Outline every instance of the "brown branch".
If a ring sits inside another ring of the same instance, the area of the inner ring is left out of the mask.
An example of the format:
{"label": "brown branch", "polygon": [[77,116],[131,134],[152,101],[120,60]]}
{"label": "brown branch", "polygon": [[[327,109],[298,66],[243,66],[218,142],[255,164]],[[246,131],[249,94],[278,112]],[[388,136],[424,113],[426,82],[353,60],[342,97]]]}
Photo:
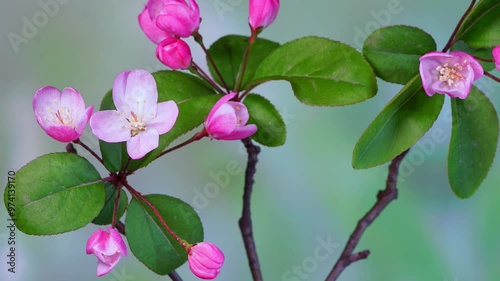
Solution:
{"label": "brown branch", "polygon": [[262,281],[263,279],[255,244],[253,233],[251,214],[251,197],[254,181],[254,176],[256,172],[256,165],[258,161],[258,155],[261,148],[253,144],[250,138],[242,139],[243,144],[244,144],[248,154],[248,160],[245,175],[242,216],[239,220],[239,225],[245,247],[250,268],[254,281]]}
{"label": "brown branch", "polygon": [[386,183],[386,188],[377,194],[377,200],[375,204],[358,222],[356,227],[350,236],[339,258],[326,279],[326,281],[335,281],[348,266],[353,263],[360,260],[365,259],[369,256],[370,252],[368,249],[360,252],[354,253],[354,251],[363,235],[366,230],[380,214],[389,204],[391,202],[397,198],[398,194],[397,186],[396,185],[399,172],[399,165],[409,150],[406,150],[395,158],[392,161],[389,167],[389,171]]}

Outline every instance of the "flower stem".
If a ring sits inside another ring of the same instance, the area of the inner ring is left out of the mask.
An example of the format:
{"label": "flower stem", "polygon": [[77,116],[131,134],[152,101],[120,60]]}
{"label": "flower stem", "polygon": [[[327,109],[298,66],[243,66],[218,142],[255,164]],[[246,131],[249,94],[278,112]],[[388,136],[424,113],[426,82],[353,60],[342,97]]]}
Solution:
{"label": "flower stem", "polygon": [[202,35],[197,32],[196,31],[193,35],[194,40],[200,45],[206,55],[207,58],[210,63],[215,71],[218,77],[221,82],[222,86],[226,89],[227,92],[229,92],[229,88],[227,85],[220,72],[208,51],[203,42],[203,38]]}
{"label": "flower stem", "polygon": [[474,6],[476,2],[476,0],[472,0],[471,3],[466,11],[461,18],[454,30],[447,43],[443,49],[443,52],[447,52],[455,42],[456,36],[459,29],[462,25],[465,19],[471,11]]}
{"label": "flower stem", "polygon": [[115,192],[117,192],[114,203],[113,212],[112,222],[111,226],[114,227],[116,226],[117,216],[118,208],[121,192],[122,185],[119,182],[116,186],[115,184]]}
{"label": "flower stem", "polygon": [[215,90],[221,94],[226,94],[226,92],[219,87],[211,78],[208,74],[203,71],[195,62],[192,62],[191,65],[190,70],[196,74],[201,78],[210,84]]}
{"label": "flower stem", "polygon": [[488,72],[483,73],[488,77],[499,83],[500,83],[500,78],[499,78]]}
{"label": "flower stem", "polygon": [[252,48],[255,41],[258,33],[256,31],[252,30],[251,36],[250,36],[248,44],[244,54],[242,62],[236,78],[235,80],[236,82],[234,88],[234,92],[239,92],[244,79],[244,76],[248,62],[249,57],[251,49]]}
{"label": "flower stem", "polygon": [[489,59],[476,56],[473,56],[474,58],[480,61],[492,63],[495,61],[493,59]]}
{"label": "flower stem", "polygon": [[190,246],[187,242],[182,239],[173,231],[172,231],[163,218],[157,209],[149,201],[131,186],[126,182],[124,182],[124,185],[127,189],[135,198],[140,200],[144,202],[154,213],[159,220],[162,225],[167,231],[182,247],[186,249]]}
{"label": "flower stem", "polygon": [[81,146],[97,159],[100,163],[104,165],[104,163],[101,157],[96,154],[93,150],[86,145],[78,138],[79,139],[74,140],[73,143],[78,144]]}
{"label": "flower stem", "polygon": [[171,148],[164,151],[155,158],[157,159],[164,155],[181,148],[191,143],[199,140],[208,135],[205,129],[202,130],[202,131],[196,134],[192,137],[186,141],[175,146]]}

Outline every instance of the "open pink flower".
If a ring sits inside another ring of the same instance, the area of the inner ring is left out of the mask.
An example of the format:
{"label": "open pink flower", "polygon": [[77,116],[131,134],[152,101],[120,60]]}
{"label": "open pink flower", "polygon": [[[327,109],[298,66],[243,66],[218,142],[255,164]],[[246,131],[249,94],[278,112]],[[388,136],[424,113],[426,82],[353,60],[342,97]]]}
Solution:
{"label": "open pink flower", "polygon": [[231,102],[230,100],[235,97],[236,93],[230,93],[220,98],[210,111],[204,123],[205,129],[210,137],[220,140],[235,140],[247,138],[257,131],[257,126],[253,124],[247,125],[249,117],[248,111],[245,105],[239,102]]}
{"label": "open pink flower", "polygon": [[174,70],[182,69],[186,69],[191,65],[192,57],[191,53],[190,48],[183,40],[176,38],[168,38],[164,40],[157,46],[156,53],[157,58],[164,64]]}
{"label": "open pink flower", "polygon": [[222,266],[224,262],[224,255],[222,251],[217,247],[213,244],[209,242],[202,242],[192,246],[188,250],[188,259],[189,267],[193,274],[202,279],[206,279],[207,280],[216,278],[219,273]]}
{"label": "open pink flower", "polygon": [[70,142],[77,139],[82,135],[83,131],[93,112],[93,106],[86,108],[82,96],[73,88],[64,88],[62,94],[57,88],[50,86],[46,86],[36,90],[33,100],[32,106],[38,123],[49,136],[60,142]]}
{"label": "open pink flower", "polygon": [[189,37],[193,32],[198,30],[201,21],[199,8],[195,0],[187,0],[189,4],[184,0],[149,0],[148,4],[147,4],[151,20],[156,23],[157,27],[177,37]]}
{"label": "open pink flower", "polygon": [[178,116],[178,107],[174,101],[168,101],[157,103],[158,95],[155,81],[152,75],[148,72],[144,70],[133,70],[120,73],[114,81],[113,92],[113,100],[117,110],[110,110],[100,111],[93,114],[90,120],[90,125],[94,134],[101,140],[112,143],[127,141],[127,152],[132,159],[138,159],[159,146],[159,135],[163,134],[169,131],[175,123]]}
{"label": "open pink flower", "polygon": [[279,10],[280,4],[280,0],[249,0],[249,24],[253,30],[255,30],[260,27],[265,28],[273,23],[277,16]]}
{"label": "open pink flower", "polygon": [[492,49],[492,53],[494,60],[496,68],[496,69],[500,71],[500,45],[497,46]]}
{"label": "open pink flower", "polygon": [[473,82],[484,74],[482,66],[470,55],[461,51],[454,51],[449,53],[437,52],[431,52],[424,55],[420,58],[420,74],[425,92],[430,96],[434,95],[435,93],[448,95],[453,98],[465,99],[468,95]]}
{"label": "open pink flower", "polygon": [[110,272],[116,265],[120,260],[121,256],[127,256],[127,249],[124,242],[121,237],[118,231],[110,227],[108,227],[105,232],[101,229],[93,233],[90,237],[87,242],[86,249],[86,254],[93,254],[97,257],[98,261],[97,270],[97,276],[102,276]]}
{"label": "open pink flower", "polygon": [[146,5],[141,13],[139,14],[138,19],[139,24],[141,28],[145,34],[153,43],[157,44],[164,40],[168,38],[171,38],[173,36],[171,34],[157,27],[156,23],[151,20],[150,14],[147,5]]}

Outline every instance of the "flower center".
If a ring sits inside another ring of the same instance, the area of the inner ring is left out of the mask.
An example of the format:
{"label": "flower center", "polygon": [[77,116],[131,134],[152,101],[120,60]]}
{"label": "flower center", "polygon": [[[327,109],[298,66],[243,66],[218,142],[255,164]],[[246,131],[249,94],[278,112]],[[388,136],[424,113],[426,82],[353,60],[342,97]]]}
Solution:
{"label": "flower center", "polygon": [[[49,121],[54,124],[59,124],[69,126],[73,128],[75,128],[74,123],[73,125],[72,111],[74,111],[70,108],[68,108],[63,105],[58,108],[56,112],[55,112],[51,109],[49,109],[49,113],[52,115]],[[45,118],[47,120],[49,119],[46,115]]]}
{"label": "flower center", "polygon": [[142,132],[147,130],[146,123],[145,121],[139,118],[138,117],[134,112],[131,112],[132,119],[127,118],[127,122],[128,121],[130,125],[131,135],[133,137]]}
{"label": "flower center", "polygon": [[436,69],[438,73],[439,79],[441,81],[445,83],[450,87],[452,86],[456,87],[460,87],[459,82],[463,80],[464,80],[464,78],[461,72],[465,65],[465,67],[469,67],[469,65],[465,59],[462,66],[460,63],[456,63],[452,66],[451,66],[447,63],[441,66],[437,66]]}

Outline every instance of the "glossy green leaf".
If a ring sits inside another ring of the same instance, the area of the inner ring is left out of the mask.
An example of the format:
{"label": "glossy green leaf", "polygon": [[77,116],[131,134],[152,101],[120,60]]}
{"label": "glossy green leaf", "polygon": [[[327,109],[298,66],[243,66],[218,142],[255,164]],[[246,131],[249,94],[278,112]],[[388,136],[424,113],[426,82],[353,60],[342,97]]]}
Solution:
{"label": "glossy green leaf", "polygon": [[[236,35],[227,35],[219,39],[210,46],[208,52],[214,61],[228,87],[232,90],[234,88],[235,80],[247,46],[249,37]],[[269,40],[258,38],[254,43],[248,60],[244,78],[241,89],[245,89],[247,83],[253,76],[257,67],[271,52],[279,46],[279,44]],[[218,75],[213,68],[211,63],[208,63],[209,70],[216,82],[222,85]]]}
{"label": "glossy green leaf", "polygon": [[401,84],[405,84],[419,73],[419,58],[426,53],[436,50],[436,44],[433,38],[426,32],[418,28],[410,26],[388,26],[376,30],[364,41],[363,50],[364,55],[373,68],[377,76],[386,81]]}
{"label": "glossy green leaf", "polygon": [[499,133],[499,122],[497,114],[494,107],[488,98],[478,89],[473,87],[468,97],[464,100],[456,99],[452,99],[451,103],[453,120],[448,159],[448,177],[452,189],[458,197],[463,198],[471,197],[486,177],[495,157]]}
{"label": "glossy green leaf", "polygon": [[457,33],[456,41],[463,40],[470,46],[476,48],[481,48],[494,47],[500,43],[500,1],[496,0],[480,0],[474,7],[470,14],[466,18]]}
{"label": "glossy green leaf", "polygon": [[427,96],[422,87],[420,77],[416,76],[387,104],[365,131],[356,144],[354,150],[353,155],[352,164],[355,169],[364,169],[373,167],[387,162],[394,158],[413,145],[431,128],[434,122],[438,117],[444,102],[444,95]]}
{"label": "glossy green leaf", "polygon": [[251,138],[263,145],[273,147],[280,146],[284,144],[286,140],[286,126],[280,114],[271,102],[262,96],[255,94],[250,94],[243,100],[248,110],[250,117],[247,124],[256,124],[258,129],[256,133]]}
{"label": "glossy green leaf", "polygon": [[[131,250],[136,257],[151,270],[160,275],[166,275],[180,266],[187,260],[186,250],[166,231],[154,213],[145,203],[134,198],[129,206],[126,217],[126,229],[127,239]],[[186,203],[176,198],[164,195],[149,195],[145,197],[159,212],[166,223],[176,234],[189,243],[192,244],[203,241],[203,229],[201,221],[194,209]]]}
{"label": "glossy green leaf", "polygon": [[[106,182],[105,185],[106,194],[105,205],[99,214],[92,222],[93,223],[99,225],[107,225],[112,223],[113,214],[115,201],[117,193],[116,188],[110,183]],[[122,189],[120,193],[120,196],[117,211],[117,219],[120,219],[125,212],[128,205],[128,198],[126,192]]]}
{"label": "glossy green leaf", "polygon": [[36,235],[51,235],[71,231],[82,227],[88,224],[97,216],[104,205],[105,199],[105,189],[98,172],[92,164],[84,158],[75,154],[67,153],[54,153],[42,156],[28,163],[17,172],[15,178],[15,187],[7,185],[4,195],[4,202],[7,208],[13,207],[12,218],[16,220],[16,225],[19,230],[27,234]]}
{"label": "glossy green leaf", "polygon": [[279,47],[267,57],[258,68],[253,79],[248,83],[254,86],[272,80],[285,80],[290,82],[295,95],[302,103],[319,106],[337,106],[357,103],[372,97],[376,94],[377,86],[374,72],[364,57],[353,48],[345,44],[324,38],[311,36],[301,38],[287,43]]}
{"label": "glossy green leaf", "polygon": [[[489,60],[493,59],[492,51],[493,47],[487,48],[482,48],[476,49],[469,46],[463,41],[459,41],[453,45],[451,49],[454,50],[458,50],[463,51],[473,56]],[[482,66],[485,72],[486,71],[490,71],[494,69],[495,69],[495,63],[493,62],[486,62],[482,60],[477,60]]]}
{"label": "glossy green leaf", "polygon": [[[160,136],[160,140],[159,147],[146,155],[140,159],[131,161],[129,167],[129,171],[133,171],[145,166],[152,162],[174,140],[192,130],[201,124],[214,104],[220,97],[204,82],[196,77],[185,73],[173,71],[160,71],[153,74],[157,84],[158,94],[158,102],[172,100],[176,102],[179,108],[179,115],[175,125],[169,132]],[[129,157],[126,150],[126,143],[107,143],[100,140],[100,146],[106,168],[112,172],[116,172],[125,167]],[[101,104],[101,110],[115,109],[112,99],[111,90],[105,96]]]}

